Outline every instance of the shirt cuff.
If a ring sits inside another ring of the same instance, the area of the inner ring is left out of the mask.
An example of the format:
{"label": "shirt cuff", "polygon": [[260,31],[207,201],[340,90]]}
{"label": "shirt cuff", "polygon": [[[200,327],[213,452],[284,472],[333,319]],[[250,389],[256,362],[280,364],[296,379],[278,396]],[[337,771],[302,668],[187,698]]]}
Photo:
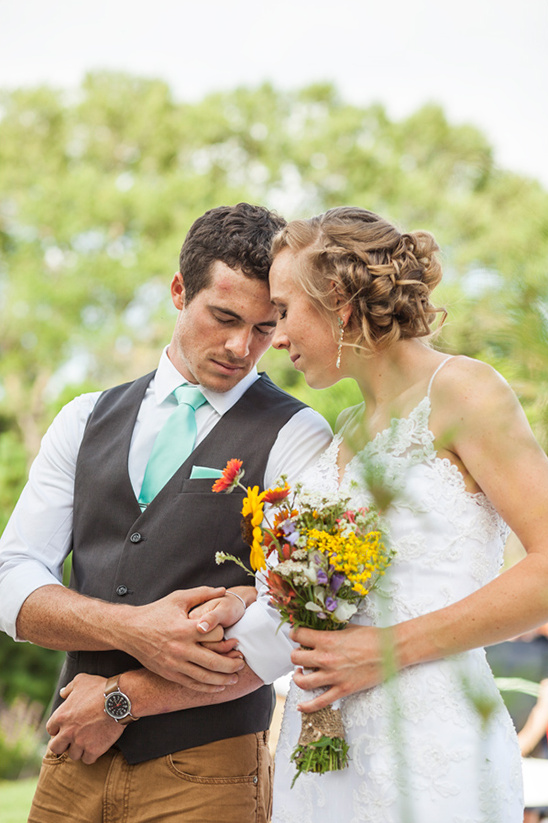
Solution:
{"label": "shirt cuff", "polygon": [[265,684],[271,684],[278,678],[292,671],[294,667],[289,656],[296,645],[288,639],[280,628],[280,618],[275,619],[267,612],[260,602],[255,602],[249,606],[244,615],[236,624],[225,630],[225,637],[238,639],[237,647],[243,654],[248,665]]}

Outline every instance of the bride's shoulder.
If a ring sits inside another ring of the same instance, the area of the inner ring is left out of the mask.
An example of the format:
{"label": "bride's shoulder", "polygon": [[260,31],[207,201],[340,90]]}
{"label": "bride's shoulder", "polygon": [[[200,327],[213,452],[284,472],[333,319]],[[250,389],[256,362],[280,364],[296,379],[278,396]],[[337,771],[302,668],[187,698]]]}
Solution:
{"label": "bride's shoulder", "polygon": [[482,361],[463,355],[457,355],[449,358],[435,378],[434,385],[437,391],[448,396],[452,396],[472,391],[475,395],[502,390],[509,390],[509,385],[505,378],[490,365]]}
{"label": "bride's shoulder", "polygon": [[484,417],[496,409],[517,403],[514,392],[504,377],[487,363],[462,355],[450,358],[436,376],[432,386],[431,394],[432,412],[438,411],[449,417],[453,417],[461,421],[470,415]]}
{"label": "bride's shoulder", "polygon": [[343,435],[350,428],[359,424],[363,417],[365,406],[364,401],[358,404],[344,409],[338,416],[335,427],[335,434]]}

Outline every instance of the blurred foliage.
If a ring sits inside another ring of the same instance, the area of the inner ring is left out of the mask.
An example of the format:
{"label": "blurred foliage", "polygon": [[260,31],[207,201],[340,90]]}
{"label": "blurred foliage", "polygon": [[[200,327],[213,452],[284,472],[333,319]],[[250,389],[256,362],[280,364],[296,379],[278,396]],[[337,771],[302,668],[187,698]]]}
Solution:
{"label": "blurred foliage", "polygon": [[43,708],[40,703],[30,701],[23,696],[19,696],[8,706],[0,704],[0,780],[10,780],[28,777],[39,773],[44,747],[44,731],[41,724]]}
{"label": "blurred foliage", "polygon": [[[518,392],[541,444],[548,446],[548,370],[546,366],[548,295],[548,193],[535,181],[498,168],[490,144],[474,126],[450,124],[439,106],[428,105],[401,121],[391,120],[381,105],[363,107],[346,103],[331,84],[318,84],[291,93],[265,85],[212,94],[195,103],[177,102],[163,81],[100,71],[89,75],[76,95],[45,87],[0,92],[0,501],[0,528],[6,522],[46,426],[63,403],[77,393],[132,378],[155,366],[160,348],[169,340],[174,317],[168,289],[182,241],[192,221],[211,206],[245,200],[264,204],[290,217],[313,214],[335,205],[354,204],[379,212],[406,229],[431,229],[443,250],[445,277],[437,298],[450,312],[438,345],[489,361],[506,376]],[[276,380],[325,414],[333,425],[340,409],[361,399],[349,380],[323,392],[312,392],[281,354],[270,351],[264,361]],[[14,682],[5,664],[6,646],[0,645],[0,694]],[[33,667],[34,654],[48,655],[25,644],[15,648]]]}
{"label": "blurred foliage", "polygon": [[0,631],[0,699],[10,703],[21,695],[25,695],[31,700],[37,702],[46,707],[52,699],[53,689],[64,657],[64,653],[44,649],[29,643],[17,643]]}

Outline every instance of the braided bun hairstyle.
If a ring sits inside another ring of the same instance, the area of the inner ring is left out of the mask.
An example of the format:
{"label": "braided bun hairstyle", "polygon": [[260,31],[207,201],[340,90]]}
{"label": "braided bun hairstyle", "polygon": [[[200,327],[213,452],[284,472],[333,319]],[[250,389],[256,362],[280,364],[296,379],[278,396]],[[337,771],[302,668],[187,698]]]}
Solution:
{"label": "braided bun hairstyle", "polygon": [[372,212],[356,207],[337,207],[311,219],[292,221],[275,236],[272,249],[273,257],[286,247],[297,255],[296,278],[316,307],[329,318],[335,331],[337,317],[334,310],[349,305],[352,309],[348,327],[350,343],[372,353],[385,348],[399,340],[429,336],[437,313],[446,314],[444,310],[435,308],[430,301],[430,294],[443,276],[437,256],[439,248],[431,234],[423,231],[402,234],[387,221]]}

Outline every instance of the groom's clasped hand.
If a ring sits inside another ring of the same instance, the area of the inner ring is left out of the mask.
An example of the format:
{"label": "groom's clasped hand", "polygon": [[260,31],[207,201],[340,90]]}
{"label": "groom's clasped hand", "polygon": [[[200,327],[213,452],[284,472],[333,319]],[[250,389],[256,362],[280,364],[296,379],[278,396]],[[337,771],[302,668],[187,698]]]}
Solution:
{"label": "groom's clasped hand", "polygon": [[169,680],[199,691],[212,692],[235,682],[234,676],[243,666],[240,654],[233,658],[227,654],[236,646],[237,640],[224,640],[224,627],[233,624],[241,615],[241,604],[225,596],[225,589],[202,586],[194,589],[178,590],[151,604],[135,607],[132,619],[131,634],[128,638],[128,650],[144,667]]}

